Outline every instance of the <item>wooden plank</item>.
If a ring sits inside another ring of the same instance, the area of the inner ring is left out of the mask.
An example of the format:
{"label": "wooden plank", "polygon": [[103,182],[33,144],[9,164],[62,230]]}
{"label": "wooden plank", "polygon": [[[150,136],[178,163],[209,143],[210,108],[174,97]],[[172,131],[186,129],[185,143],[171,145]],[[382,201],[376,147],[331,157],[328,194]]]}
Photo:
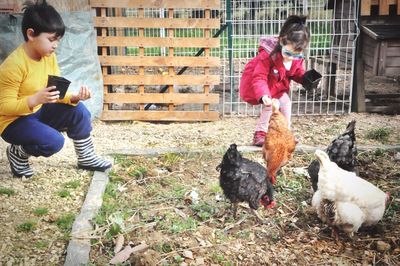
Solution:
{"label": "wooden plank", "polygon": [[101,120],[110,121],[134,120],[149,121],[214,121],[219,120],[219,113],[215,111],[204,112],[202,111],[132,111],[117,110],[113,111],[103,111],[101,116]]}
{"label": "wooden plank", "polygon": [[392,114],[399,114],[400,112],[400,106],[397,104],[391,104],[393,105],[381,106],[372,106],[368,105],[366,109],[367,112],[371,113],[375,113]]}
{"label": "wooden plank", "polygon": [[400,74],[400,67],[388,67],[388,65],[385,69],[385,76],[390,76],[394,77],[395,76],[399,76]]}
{"label": "wooden plank", "polygon": [[400,68],[400,54],[397,54],[397,56],[387,56],[386,54],[386,62],[385,67],[396,67]]}
{"label": "wooden plank", "polygon": [[[138,11],[139,19],[144,18],[144,10],[143,8],[139,8]],[[139,28],[138,34],[139,32],[139,38],[143,38],[144,36],[144,28]],[[139,75],[142,76],[145,74],[144,66],[140,66],[139,69]],[[139,47],[139,56],[144,56],[144,47]],[[140,85],[139,86],[139,91],[140,93],[144,93],[144,85],[142,84]],[[143,103],[139,105],[139,108],[142,112],[144,109],[144,105]]]}
{"label": "wooden plank", "polygon": [[183,66],[190,66],[194,67],[196,66],[203,67],[201,66],[214,67],[220,67],[220,57],[196,57],[180,56],[174,57],[152,56],[101,56],[100,54],[99,58],[101,65],[106,66],[172,66],[176,67]]}
{"label": "wooden plank", "polygon": [[387,58],[386,56],[387,42],[385,41],[381,41],[380,44],[380,50],[378,60],[378,75],[381,76],[385,75],[386,62]]}
{"label": "wooden plank", "polygon": [[131,8],[199,8],[220,9],[220,0],[195,0],[197,1],[189,0],[161,0],[163,1],[157,0],[90,0],[90,5],[93,7],[107,7],[112,8],[110,7]]}
{"label": "wooden plank", "polygon": [[[211,17],[211,11],[210,9],[206,9],[205,12],[205,18],[210,19]],[[203,86],[204,90],[204,93],[208,94],[210,90],[210,86],[209,85],[205,85]],[[210,73],[210,68],[208,67],[204,67],[204,73],[205,75],[209,75]],[[211,33],[209,29],[205,29],[205,37],[208,38],[210,37]],[[210,49],[206,47],[204,52],[206,57],[210,56]],[[208,112],[209,110],[209,104],[204,104],[203,107],[203,111]]]}
{"label": "wooden plank", "polygon": [[356,45],[355,66],[355,78],[352,85],[353,87],[351,98],[351,111],[361,112],[365,112],[365,77],[364,79],[365,71],[365,66],[364,61],[362,57],[363,49],[362,50],[363,45],[361,45],[365,42],[364,35],[360,35],[360,40],[356,41]]}
{"label": "wooden plank", "polygon": [[379,15],[389,15],[389,5],[388,0],[379,0]]}
{"label": "wooden plank", "polygon": [[[170,66],[168,68],[168,74],[171,76],[175,75],[175,71],[174,67]],[[169,47],[168,57],[173,57],[175,52],[174,47]],[[168,8],[168,18],[173,19],[174,17],[174,10],[170,8],[169,10]],[[168,93],[172,94],[173,92],[174,94],[174,88],[173,84],[169,84],[168,87]],[[174,30],[172,29],[168,29],[168,36],[172,38],[174,37]],[[168,110],[171,111],[174,109],[174,103],[173,105],[172,103],[168,105]]]}
{"label": "wooden plank", "polygon": [[397,0],[397,15],[400,15],[400,0]]}
{"label": "wooden plank", "polygon": [[194,104],[200,104],[204,103],[217,104],[219,103],[219,94],[191,93],[109,93],[104,99],[104,103],[147,103],[152,102],[150,103],[185,104],[189,103]]}
{"label": "wooden plank", "polygon": [[[99,9],[101,10],[96,10],[100,12],[100,16],[103,17],[107,16],[106,15],[106,9],[104,8]],[[103,76],[107,74],[110,67],[104,66],[102,68],[102,74]],[[107,55],[107,47],[102,47],[100,50],[102,55]],[[103,85],[103,94],[106,95],[107,95],[108,91],[108,86],[104,84]],[[101,31],[101,36],[106,36],[107,34],[107,30],[106,28],[102,28]],[[107,104],[103,104],[103,110],[108,110],[109,106]]]}
{"label": "wooden plank", "polygon": [[364,0],[362,1],[361,2],[361,15],[364,16],[369,16],[371,13],[371,0]]}
{"label": "wooden plank", "polygon": [[117,46],[132,47],[193,47],[197,48],[201,47],[218,48],[220,45],[220,40],[217,38],[175,38],[167,37],[163,38],[157,37],[147,37],[143,38],[137,37],[123,37],[109,36],[105,37],[101,36],[97,36],[97,46],[112,46],[119,47]]}
{"label": "wooden plank", "polygon": [[94,17],[93,22],[95,27],[110,27],[133,28],[160,28],[160,25],[165,28],[170,28],[179,29],[183,28],[200,29],[205,29],[220,28],[220,20],[208,18],[209,19],[203,19],[199,18],[193,19],[185,18],[187,19],[179,18],[146,18],[124,17]]}
{"label": "wooden plank", "polygon": [[390,99],[396,98],[400,98],[400,93],[392,93],[388,94],[366,94],[365,96],[366,98],[375,99],[387,98]]}
{"label": "wooden plank", "polygon": [[219,75],[182,75],[172,76],[150,75],[143,75],[145,76],[137,75],[103,75],[103,81],[105,85],[168,85],[172,84],[179,85],[216,85],[220,83],[220,79]]}

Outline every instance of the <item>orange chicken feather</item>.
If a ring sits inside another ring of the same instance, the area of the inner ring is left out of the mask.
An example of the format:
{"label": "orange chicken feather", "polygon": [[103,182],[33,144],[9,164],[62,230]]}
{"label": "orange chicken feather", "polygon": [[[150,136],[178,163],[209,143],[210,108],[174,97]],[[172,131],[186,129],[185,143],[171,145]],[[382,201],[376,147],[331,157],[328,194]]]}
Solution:
{"label": "orange chicken feather", "polygon": [[269,123],[268,131],[267,131],[264,144],[262,150],[264,159],[267,166],[267,174],[271,179],[272,184],[276,184],[276,175],[279,169],[283,166],[288,163],[291,158],[295,148],[297,142],[293,134],[288,127],[288,121],[279,110],[279,101],[273,98],[272,103],[272,114]]}

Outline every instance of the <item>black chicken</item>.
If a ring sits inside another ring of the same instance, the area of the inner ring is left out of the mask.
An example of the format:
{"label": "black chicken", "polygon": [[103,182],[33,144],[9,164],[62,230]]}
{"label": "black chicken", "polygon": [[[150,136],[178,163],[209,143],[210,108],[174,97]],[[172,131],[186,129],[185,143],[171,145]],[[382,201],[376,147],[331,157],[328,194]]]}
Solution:
{"label": "black chicken", "polygon": [[[356,121],[352,120],[348,125],[344,133],[340,135],[335,139],[331,142],[326,151],[331,161],[335,162],[339,167],[347,171],[356,172],[357,174],[357,164],[356,155],[357,157],[356,139],[354,130]],[[307,170],[311,179],[313,190],[317,192],[318,186],[318,174],[320,165],[318,160],[312,161]]]}
{"label": "black chicken", "polygon": [[275,204],[273,197],[274,190],[272,185],[267,177],[266,169],[261,164],[254,162],[242,157],[242,155],[238,152],[236,144],[231,144],[229,148],[225,154],[221,163],[216,169],[220,171],[220,185],[223,190],[224,194],[231,202],[233,206],[233,214],[236,218],[237,205],[241,202],[247,202],[254,213],[261,222],[263,220],[257,211],[261,202],[266,208],[272,208]]}

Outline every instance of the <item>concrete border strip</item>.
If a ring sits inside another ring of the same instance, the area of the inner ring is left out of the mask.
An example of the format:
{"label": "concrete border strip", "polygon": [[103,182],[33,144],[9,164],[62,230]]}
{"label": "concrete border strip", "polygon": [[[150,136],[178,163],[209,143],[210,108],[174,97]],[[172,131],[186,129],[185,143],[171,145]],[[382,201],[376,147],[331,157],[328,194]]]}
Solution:
{"label": "concrete border strip", "polygon": [[66,266],[87,265],[89,262],[89,255],[91,247],[90,238],[90,233],[93,229],[92,225],[90,221],[97,215],[98,211],[102,205],[103,197],[107,185],[109,181],[108,171],[103,173],[101,172],[95,171],[87,194],[79,215],[76,218],[72,227],[71,238],[68,245],[66,259],[64,265]]}

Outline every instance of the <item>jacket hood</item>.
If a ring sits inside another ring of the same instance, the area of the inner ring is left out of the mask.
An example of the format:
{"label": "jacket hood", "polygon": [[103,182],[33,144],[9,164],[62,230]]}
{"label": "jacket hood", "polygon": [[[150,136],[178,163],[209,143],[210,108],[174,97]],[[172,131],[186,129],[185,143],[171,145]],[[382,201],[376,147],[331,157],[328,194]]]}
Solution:
{"label": "jacket hood", "polygon": [[259,47],[259,52],[262,50],[264,50],[269,54],[273,51],[278,43],[278,37],[262,37],[260,38]]}

